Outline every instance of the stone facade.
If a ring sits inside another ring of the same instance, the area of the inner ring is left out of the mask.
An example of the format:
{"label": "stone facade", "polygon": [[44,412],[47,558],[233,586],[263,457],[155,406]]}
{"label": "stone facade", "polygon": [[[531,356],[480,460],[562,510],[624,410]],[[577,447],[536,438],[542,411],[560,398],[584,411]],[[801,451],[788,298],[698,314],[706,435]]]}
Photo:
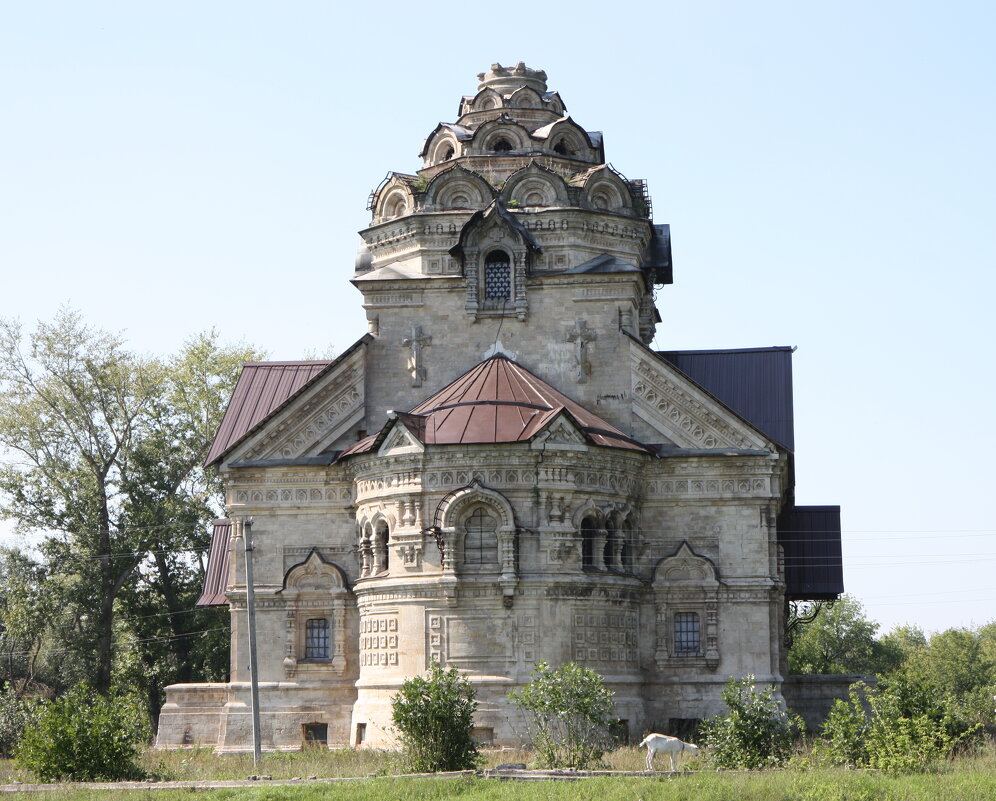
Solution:
{"label": "stone facade", "polygon": [[[438,125],[425,142],[418,174],[393,174],[371,195],[372,218],[352,281],[362,294],[369,333],[265,413],[251,411],[237,390],[211,460],[224,477],[233,535],[220,588],[230,604],[233,636],[230,683],[170,686],[159,729],[159,747],[210,744],[222,751],[250,750],[244,564],[240,537],[244,521],[252,518],[264,749],[297,749],[310,737],[330,745],[392,745],[389,702],[401,683],[435,661],[464,670],[478,691],[478,734],[493,743],[516,744],[525,730],[505,696],[525,683],[537,662],[578,661],[605,676],[631,735],[719,712],[721,688],[729,676],[749,673],[780,687],[784,672],[785,582],[780,563],[775,519],[792,494],[789,451],[648,348],[658,316],[653,285],[670,281],[668,230],[653,224],[646,187],[607,166],[600,134],[586,131],[570,118],[558,93],[547,90],[545,73],[521,65],[482,72],[478,94],[462,99],[457,123]],[[553,387],[575,404],[527,403],[512,389],[494,386],[450,404],[425,401],[485,363],[500,377],[501,360],[548,399]],[[503,404],[545,421],[528,435],[466,433],[446,439],[432,425],[467,406],[482,414],[499,414]]]}

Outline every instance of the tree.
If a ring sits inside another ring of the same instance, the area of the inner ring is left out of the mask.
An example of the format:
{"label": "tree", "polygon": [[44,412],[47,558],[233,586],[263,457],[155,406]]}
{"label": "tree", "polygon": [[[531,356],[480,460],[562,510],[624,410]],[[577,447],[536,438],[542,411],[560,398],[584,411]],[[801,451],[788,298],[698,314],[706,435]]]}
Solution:
{"label": "tree", "polygon": [[477,766],[480,758],[477,745],[472,736],[473,716],[477,707],[474,690],[468,679],[453,668],[446,671],[437,662],[432,662],[427,676],[407,679],[392,700],[392,718],[399,733],[407,768],[414,772],[432,772],[471,769]]}
{"label": "tree", "polygon": [[831,606],[823,609],[812,622],[800,624],[789,651],[789,664],[791,672],[824,674],[833,673],[874,673],[881,669],[887,658],[886,650],[874,639],[879,625],[867,619],[860,603],[850,595],[844,595]]}
{"label": "tree", "polygon": [[613,715],[613,692],[606,687],[601,676],[588,668],[569,662],[553,670],[546,661],[541,661],[532,672],[530,682],[520,690],[508,694],[513,704],[526,712],[530,717],[532,742],[539,753],[541,762],[546,767],[573,767],[582,769],[594,766],[612,745],[611,731],[616,721]]}
{"label": "tree", "polygon": [[773,687],[757,689],[754,675],[731,677],[721,695],[728,708],[727,714],[708,719],[701,724],[702,742],[709,749],[711,758],[719,768],[733,768],[756,769],[779,765],[790,756],[795,737],[804,728],[801,719],[786,712],[775,698]]}
{"label": "tree", "polygon": [[[0,515],[15,520],[20,530],[45,534],[41,549],[64,608],[70,612],[74,637],[68,643],[90,683],[103,694],[111,689],[116,603],[127,599],[139,630],[148,627],[137,620],[155,621],[177,665],[189,665],[189,641],[196,626],[188,608],[197,568],[190,549],[203,548],[206,526],[217,502],[216,485],[202,470],[203,459],[242,361],[256,357],[248,347],[220,348],[213,332],[190,341],[178,357],[166,362],[128,353],[120,337],[87,327],[76,312],[63,309],[51,324],[40,323],[26,341],[18,324],[0,321],[0,443],[8,457],[0,467]],[[156,597],[154,605],[137,601]]]}

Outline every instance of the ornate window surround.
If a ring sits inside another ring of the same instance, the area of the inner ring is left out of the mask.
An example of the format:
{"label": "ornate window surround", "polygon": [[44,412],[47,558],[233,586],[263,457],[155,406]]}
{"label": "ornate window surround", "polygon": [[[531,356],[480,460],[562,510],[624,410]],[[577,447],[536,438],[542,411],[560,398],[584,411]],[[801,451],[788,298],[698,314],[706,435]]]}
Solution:
{"label": "ornate window surround", "polygon": [[[690,668],[716,670],[720,661],[718,628],[720,582],[714,564],[707,558],[696,554],[685,540],[673,556],[662,558],[656,566],[652,581],[656,614],[656,629],[657,641],[655,659],[658,669]],[[678,615],[697,615],[699,640],[697,651],[693,654],[679,647]]]}

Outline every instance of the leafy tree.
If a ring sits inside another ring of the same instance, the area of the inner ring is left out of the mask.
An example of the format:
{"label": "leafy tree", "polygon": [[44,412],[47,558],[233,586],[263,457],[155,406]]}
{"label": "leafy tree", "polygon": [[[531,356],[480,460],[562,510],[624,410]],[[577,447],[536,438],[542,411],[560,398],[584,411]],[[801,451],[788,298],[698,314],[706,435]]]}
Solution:
{"label": "leafy tree", "polygon": [[430,772],[472,769],[479,763],[480,757],[477,744],[472,738],[473,716],[477,706],[474,690],[468,679],[453,668],[445,671],[437,662],[433,662],[426,677],[416,676],[405,681],[392,701],[393,722],[399,733],[406,765],[413,772]]}
{"label": "leafy tree", "polygon": [[29,770],[43,781],[67,780],[82,781],[137,779],[142,777],[142,771],[136,762],[143,729],[135,709],[122,699],[110,699],[94,694],[82,685],[78,685],[60,699],[46,704],[34,724],[25,730],[16,749],[15,758],[19,767]]}
{"label": "leafy tree", "polygon": [[120,337],[87,327],[76,312],[63,310],[51,324],[42,323],[25,339],[18,324],[0,321],[0,444],[8,456],[0,466],[0,514],[15,521],[21,531],[45,533],[41,549],[63,618],[59,635],[68,653],[65,666],[105,695],[111,688],[116,613],[122,612],[137,642],[164,644],[142,649],[150,708],[158,706],[157,687],[162,681],[191,678],[191,647],[202,628],[221,627],[215,617],[208,626],[190,610],[200,570],[190,551],[206,547],[206,529],[219,501],[216,481],[203,473],[203,459],[242,362],[256,356],[249,348],[221,348],[213,332],[191,340],[176,358],[166,361],[139,357],[127,351]]}
{"label": "leafy tree", "polygon": [[5,674],[12,691],[20,696],[34,683],[45,642],[44,633],[56,616],[53,594],[47,585],[45,568],[29,555],[13,548],[0,548],[0,641],[3,663],[0,667],[0,675]]}
{"label": "leafy tree", "polygon": [[812,622],[800,624],[789,651],[789,666],[792,673],[859,673],[876,673],[887,663],[890,657],[886,650],[875,638],[879,624],[867,619],[863,607],[853,596],[844,595],[831,606],[823,609]]}
{"label": "leafy tree", "polygon": [[520,690],[511,692],[508,698],[530,716],[532,741],[540,756],[541,764],[547,767],[572,767],[583,769],[595,766],[612,744],[612,729],[617,722],[613,715],[613,692],[606,687],[601,676],[588,668],[569,662],[553,670],[545,661],[541,661],[532,672],[530,682]]}
{"label": "leafy tree", "polygon": [[797,716],[788,714],[774,696],[774,687],[758,690],[753,674],[739,678],[731,677],[722,694],[728,709],[727,714],[708,719],[701,724],[702,743],[709,749],[711,760],[720,768],[756,769],[780,765],[790,756],[796,735],[804,728],[801,719]]}

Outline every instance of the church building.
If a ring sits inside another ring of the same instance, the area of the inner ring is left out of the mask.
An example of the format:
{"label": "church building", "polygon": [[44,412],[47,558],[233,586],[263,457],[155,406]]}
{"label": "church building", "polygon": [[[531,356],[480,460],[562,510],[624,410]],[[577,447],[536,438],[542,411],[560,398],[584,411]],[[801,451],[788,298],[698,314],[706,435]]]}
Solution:
{"label": "church building", "polygon": [[597,671],[615,693],[616,712],[633,738],[649,730],[676,732],[691,722],[720,712],[726,679],[749,673],[780,690],[787,678],[785,639],[791,601],[835,599],[842,591],[839,508],[795,506],[791,347],[657,352],[650,347],[660,318],[654,294],[673,280],[669,226],[654,223],[648,186],[609,165],[602,136],[575,121],[543,72],[520,64],[482,72],[476,94],[461,97],[455,122],[440,123],[427,134],[416,173],[391,173],[369,197],[370,220],[351,281],[361,295],[368,330],[335,360],[247,363],[206,461],[223,476],[229,518],[216,522],[201,605],[228,605],[232,624],[230,682],[170,686],[160,720],[158,747],[213,745],[221,752],[252,750],[244,536],[251,524],[263,749],[298,749],[303,743],[391,747],[391,699],[403,682],[437,662],[465,673],[477,692],[476,736],[485,744],[519,744],[526,727],[506,695],[525,684],[537,662],[576,662]]}

